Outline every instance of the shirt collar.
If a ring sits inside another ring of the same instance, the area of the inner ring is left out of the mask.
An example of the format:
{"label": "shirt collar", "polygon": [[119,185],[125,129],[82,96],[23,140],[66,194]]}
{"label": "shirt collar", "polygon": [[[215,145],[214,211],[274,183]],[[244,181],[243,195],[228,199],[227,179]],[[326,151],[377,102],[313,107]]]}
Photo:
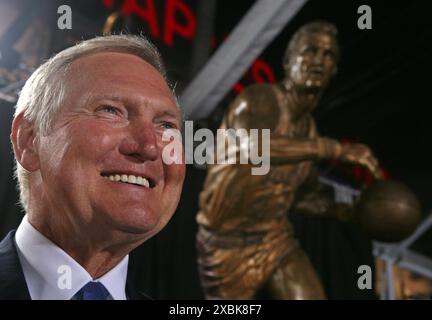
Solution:
{"label": "shirt collar", "polygon": [[114,300],[125,300],[126,296],[125,292],[128,262],[128,255],[123,258],[120,263],[101,277],[93,280],[90,274],[78,263],[64,251],[43,235],[30,224],[26,214],[16,232],[15,239],[17,246],[17,250],[31,298],[34,300],[69,300],[86,284],[90,281],[100,281],[110,293]]}

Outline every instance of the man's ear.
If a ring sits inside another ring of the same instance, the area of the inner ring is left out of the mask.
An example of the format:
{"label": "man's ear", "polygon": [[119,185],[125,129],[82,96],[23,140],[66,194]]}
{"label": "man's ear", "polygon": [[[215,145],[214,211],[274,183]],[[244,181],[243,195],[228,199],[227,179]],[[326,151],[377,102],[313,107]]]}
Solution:
{"label": "man's ear", "polygon": [[39,158],[36,146],[36,132],[34,126],[24,118],[24,114],[23,112],[14,117],[12,124],[12,129],[10,137],[12,143],[15,156],[17,160],[23,168],[30,172],[35,171],[39,169]]}

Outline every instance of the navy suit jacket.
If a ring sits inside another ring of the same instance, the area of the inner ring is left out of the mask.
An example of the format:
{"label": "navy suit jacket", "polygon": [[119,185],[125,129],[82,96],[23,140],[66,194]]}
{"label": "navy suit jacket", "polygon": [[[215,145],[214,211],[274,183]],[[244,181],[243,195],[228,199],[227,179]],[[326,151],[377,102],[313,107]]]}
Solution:
{"label": "navy suit jacket", "polygon": [[[0,300],[31,300],[30,296],[18,255],[14,240],[15,236],[15,231],[11,231],[7,235],[0,243]],[[151,298],[144,293],[136,289],[133,283],[128,276],[126,288],[126,294],[129,300],[150,300]]]}

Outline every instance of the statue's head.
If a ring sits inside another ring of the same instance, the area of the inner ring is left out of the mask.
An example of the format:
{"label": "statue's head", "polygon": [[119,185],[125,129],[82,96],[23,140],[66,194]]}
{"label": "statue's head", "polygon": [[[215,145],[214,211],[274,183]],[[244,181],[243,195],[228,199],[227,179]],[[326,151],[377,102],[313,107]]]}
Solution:
{"label": "statue's head", "polygon": [[286,77],[290,79],[294,86],[311,90],[321,90],[325,88],[336,71],[339,54],[339,49],[337,39],[337,28],[333,24],[323,21],[315,21],[302,26],[293,36],[286,49],[283,60],[283,65]]}

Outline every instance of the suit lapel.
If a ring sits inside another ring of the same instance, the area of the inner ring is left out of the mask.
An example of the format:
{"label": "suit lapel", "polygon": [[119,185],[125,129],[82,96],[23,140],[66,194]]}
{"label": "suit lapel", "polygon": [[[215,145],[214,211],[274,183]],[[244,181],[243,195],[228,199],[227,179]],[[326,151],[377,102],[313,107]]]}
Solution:
{"label": "suit lapel", "polygon": [[[14,239],[15,231],[11,231],[0,243],[0,300],[29,300],[31,299],[29,294],[15,244]],[[137,289],[128,272],[128,275],[126,289],[126,295],[129,300],[151,300],[153,299],[143,292]]]}
{"label": "suit lapel", "polygon": [[0,244],[0,300],[30,300],[30,297],[18,255],[14,240],[15,231],[10,231]]}
{"label": "suit lapel", "polygon": [[130,300],[153,300],[152,298],[143,292],[138,289],[137,288],[134,282],[131,278],[133,278],[128,274],[126,287],[126,291],[127,299]]}

